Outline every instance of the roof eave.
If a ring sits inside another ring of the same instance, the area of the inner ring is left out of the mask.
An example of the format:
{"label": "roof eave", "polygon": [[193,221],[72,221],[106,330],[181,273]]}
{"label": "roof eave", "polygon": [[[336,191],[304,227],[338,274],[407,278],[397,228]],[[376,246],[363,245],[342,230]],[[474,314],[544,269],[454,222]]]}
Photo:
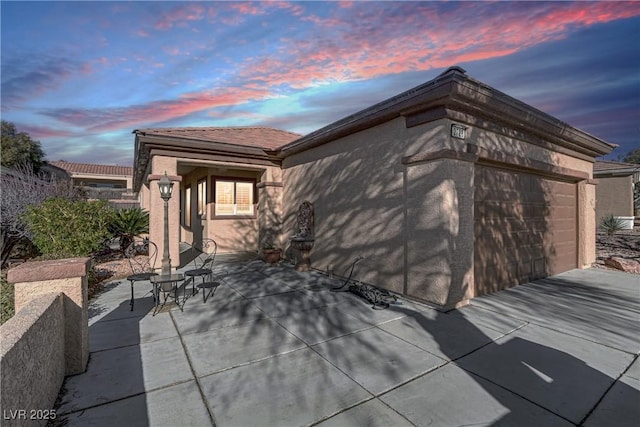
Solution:
{"label": "roof eave", "polygon": [[133,187],[135,191],[139,191],[143,182],[143,178],[148,168],[148,163],[151,157],[153,151],[170,151],[187,155],[197,153],[205,153],[211,155],[218,155],[270,161],[279,164],[280,160],[272,154],[272,151],[257,147],[238,145],[223,142],[201,141],[195,139],[154,135],[144,132],[138,130],[134,130],[135,137],[134,176]]}
{"label": "roof eave", "polygon": [[[315,147],[342,137],[377,125],[401,116],[410,116],[440,108],[443,117],[455,119],[455,112],[468,113],[510,126],[520,131],[537,135],[554,143],[592,158],[608,154],[614,149],[614,145],[578,129],[497,90],[465,75],[463,70],[454,66],[433,80],[324,127],[284,146],[274,152],[280,159]],[[490,98],[492,102],[486,102]]]}
{"label": "roof eave", "polygon": [[632,175],[640,173],[640,166],[636,168],[612,169],[598,170],[594,170],[593,173],[594,177],[601,176],[625,176]]}

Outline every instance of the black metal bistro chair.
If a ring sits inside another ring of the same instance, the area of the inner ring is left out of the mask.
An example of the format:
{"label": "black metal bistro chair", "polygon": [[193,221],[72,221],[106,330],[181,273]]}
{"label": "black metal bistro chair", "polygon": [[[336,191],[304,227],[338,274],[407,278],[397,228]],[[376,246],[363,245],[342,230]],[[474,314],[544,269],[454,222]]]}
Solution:
{"label": "black metal bistro chair", "polygon": [[[209,290],[209,294],[213,293],[219,284],[219,282],[213,281],[213,267],[217,250],[217,243],[212,239],[204,238],[201,245],[194,245],[193,249],[199,253],[197,257],[194,260],[195,269],[188,270],[184,272],[184,275],[192,280],[193,291],[192,292],[195,296],[195,287],[203,291],[203,301],[206,302],[207,297],[207,290]],[[201,283],[196,286],[196,278],[201,278]]]}
{"label": "black metal bistro chair", "polygon": [[[128,260],[132,273],[126,279],[131,283],[131,297],[130,306],[132,312],[134,307],[134,283],[142,281],[149,281],[152,276],[159,275],[155,271],[155,267],[158,250],[155,244],[147,239],[135,240],[125,249],[124,255]],[[152,287],[152,291],[154,302],[157,297]]]}

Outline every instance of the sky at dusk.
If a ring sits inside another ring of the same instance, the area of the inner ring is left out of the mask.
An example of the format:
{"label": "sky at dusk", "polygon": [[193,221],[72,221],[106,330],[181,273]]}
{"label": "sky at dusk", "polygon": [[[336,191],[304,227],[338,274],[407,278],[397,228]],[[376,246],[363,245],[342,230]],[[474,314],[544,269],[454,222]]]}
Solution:
{"label": "sky at dusk", "polygon": [[48,160],[106,164],[133,165],[134,129],[156,127],[207,126],[268,126],[305,134],[436,77],[450,65],[462,66],[470,76],[619,147],[608,158],[614,158],[640,146],[640,2],[182,2],[1,2],[1,116],[40,141]]}

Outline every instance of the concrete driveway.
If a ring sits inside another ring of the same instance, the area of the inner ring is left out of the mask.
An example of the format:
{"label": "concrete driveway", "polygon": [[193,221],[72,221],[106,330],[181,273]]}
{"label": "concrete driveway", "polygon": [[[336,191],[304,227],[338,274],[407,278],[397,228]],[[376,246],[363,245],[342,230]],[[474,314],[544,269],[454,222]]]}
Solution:
{"label": "concrete driveway", "polygon": [[573,271],[473,300],[472,305],[446,314],[408,300],[380,311],[350,293],[329,291],[340,282],[315,272],[301,275],[289,265],[269,266],[260,261],[219,263],[228,274],[214,295],[204,303],[200,294],[187,299],[182,312],[176,307],[151,316],[153,302],[147,284],[137,287],[135,311],[129,311],[129,282],[113,283],[92,305],[90,311],[90,359],[86,373],[66,379],[57,417],[71,425],[184,426],[428,426],[636,426],[640,417],[640,327],[640,276],[595,269]]}

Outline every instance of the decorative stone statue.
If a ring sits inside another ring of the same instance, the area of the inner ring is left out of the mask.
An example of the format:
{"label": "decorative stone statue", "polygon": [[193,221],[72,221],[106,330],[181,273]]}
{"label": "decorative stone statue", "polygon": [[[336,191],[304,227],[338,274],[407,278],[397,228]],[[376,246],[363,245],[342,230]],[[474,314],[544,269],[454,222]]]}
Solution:
{"label": "decorative stone statue", "polygon": [[308,271],[311,265],[310,256],[310,252],[314,243],[314,215],[313,206],[310,202],[306,201],[299,206],[297,220],[297,229],[296,234],[292,237],[290,239],[292,247],[299,251],[301,257],[299,259],[295,267],[297,271]]}
{"label": "decorative stone statue", "polygon": [[309,238],[313,239],[314,235],[314,218],[313,207],[311,203],[306,201],[301,204],[299,208],[297,217],[298,229],[296,235],[293,237],[305,238]]}

